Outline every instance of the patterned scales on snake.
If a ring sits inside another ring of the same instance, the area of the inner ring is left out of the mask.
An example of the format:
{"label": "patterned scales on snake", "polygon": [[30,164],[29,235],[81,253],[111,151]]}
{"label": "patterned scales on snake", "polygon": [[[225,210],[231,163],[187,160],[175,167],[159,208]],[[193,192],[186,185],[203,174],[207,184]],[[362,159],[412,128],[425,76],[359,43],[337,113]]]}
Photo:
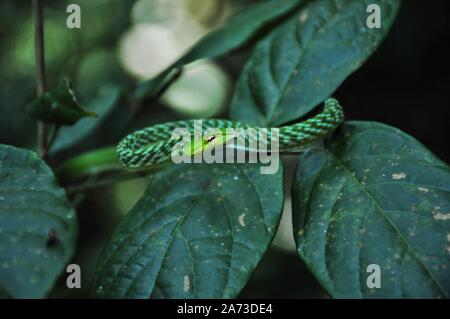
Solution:
{"label": "patterned scales on snake", "polygon": [[[197,120],[183,120],[155,125],[138,131],[127,136],[118,144],[117,151],[119,159],[124,166],[131,168],[142,168],[170,160],[173,148],[180,141],[181,137],[173,139],[171,134],[177,129],[185,129],[194,137]],[[307,120],[278,128],[277,133],[280,153],[294,151],[324,138],[344,122],[344,114],[342,108],[337,100],[333,98],[325,100],[322,112]],[[206,149],[226,144],[237,136],[228,134],[226,129],[244,130],[251,129],[255,131],[264,130],[270,134],[267,140],[271,141],[272,128],[261,128],[256,126],[235,121],[215,119],[202,120],[202,130],[215,129],[221,134],[202,136],[200,139],[196,137],[192,139],[192,144],[185,147],[190,157],[198,152],[202,152]],[[248,140],[246,145],[253,145]],[[249,151],[251,146],[246,146]]]}

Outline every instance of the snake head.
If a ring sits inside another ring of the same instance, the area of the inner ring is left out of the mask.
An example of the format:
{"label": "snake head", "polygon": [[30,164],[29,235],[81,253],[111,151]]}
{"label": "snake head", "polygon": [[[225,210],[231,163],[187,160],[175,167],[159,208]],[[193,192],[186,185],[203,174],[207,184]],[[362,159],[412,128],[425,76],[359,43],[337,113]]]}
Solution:
{"label": "snake head", "polygon": [[213,132],[208,133],[203,136],[191,136],[191,142],[185,146],[184,154],[188,154],[190,156],[200,153],[202,153],[206,150],[210,150],[218,146],[224,146],[238,136],[237,134],[233,133],[227,133],[225,129],[218,129]]}

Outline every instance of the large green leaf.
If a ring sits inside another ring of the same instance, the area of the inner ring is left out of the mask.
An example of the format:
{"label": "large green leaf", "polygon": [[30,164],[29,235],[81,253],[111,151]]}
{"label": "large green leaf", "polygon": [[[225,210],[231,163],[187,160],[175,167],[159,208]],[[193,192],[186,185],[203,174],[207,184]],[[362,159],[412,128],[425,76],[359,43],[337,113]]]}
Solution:
{"label": "large green leaf", "polygon": [[0,290],[15,298],[40,298],[46,296],[74,252],[77,228],[76,216],[66,197],[65,191],[58,186],[51,171],[35,153],[10,146],[0,144]]}
{"label": "large green leaf", "polygon": [[117,298],[219,298],[235,297],[243,287],[263,255],[274,236],[280,217],[283,204],[282,169],[273,175],[261,175],[259,165],[243,164],[232,164],[196,165],[184,164],[174,166],[156,175],[143,196],[118,227],[98,264],[96,281],[94,289],[96,297]]}
{"label": "large green leaf", "polygon": [[[345,124],[328,149],[311,149],[300,159],[293,187],[293,210],[295,235],[299,254],[329,293],[335,298],[403,298],[422,297],[427,298],[450,297],[450,169],[413,138],[396,129],[379,123],[363,122],[350,122]],[[381,288],[367,288],[366,281],[369,275],[366,268],[370,264],[378,264],[381,269]]]}
{"label": "large green leaf", "polygon": [[212,58],[219,56],[242,46],[250,40],[263,28],[289,12],[302,2],[302,0],[272,0],[253,5],[239,12],[234,16],[230,20],[224,27],[210,33],[202,39],[189,51],[181,58],[170,67],[155,78],[141,83],[136,90],[136,95],[139,99],[145,96],[151,96],[175,76],[177,75],[176,69],[199,59]]}
{"label": "large green leaf", "polygon": [[[231,110],[232,117],[262,126],[276,126],[300,118],[333,93],[342,82],[365,61],[380,43],[392,24],[399,6],[400,0],[313,0],[288,21],[277,28],[256,47],[238,82]],[[381,20],[383,26],[379,29],[369,29],[366,24],[368,16],[367,10],[368,4],[379,4],[382,13]]]}

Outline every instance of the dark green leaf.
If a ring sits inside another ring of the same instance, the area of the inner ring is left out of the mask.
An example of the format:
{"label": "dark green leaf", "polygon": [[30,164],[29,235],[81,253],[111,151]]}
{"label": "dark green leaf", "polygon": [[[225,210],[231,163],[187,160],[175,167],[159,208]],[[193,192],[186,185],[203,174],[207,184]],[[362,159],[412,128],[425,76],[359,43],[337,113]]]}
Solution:
{"label": "dark green leaf", "polygon": [[15,298],[40,298],[46,296],[74,252],[77,228],[76,216],[66,197],[65,191],[58,186],[51,171],[35,153],[9,146],[0,144],[0,290]]}
{"label": "dark green leaf", "polygon": [[[413,138],[396,129],[379,123],[361,122],[350,122],[345,124],[328,149],[312,149],[302,156],[298,166],[293,189],[293,210],[295,235],[299,254],[332,297],[340,298],[433,298],[450,297],[450,169]],[[366,267],[371,264],[378,264],[381,269],[381,288],[368,288],[366,281],[369,275]]]}
{"label": "dark green leaf", "polygon": [[273,175],[261,175],[259,165],[241,164],[190,165],[186,164],[173,166],[155,176],[144,195],[119,226],[98,265],[95,292],[96,297],[113,298],[223,298],[235,297],[244,286],[272,240],[278,225],[283,204],[282,169]]}
{"label": "dark green leaf", "polygon": [[211,58],[217,57],[242,46],[255,36],[256,33],[266,26],[282,16],[287,14],[302,2],[302,0],[273,0],[256,4],[241,11],[231,18],[229,22],[224,27],[210,33],[201,40],[189,51],[181,58],[170,67],[155,78],[147,81],[142,82],[135,93],[138,98],[154,95],[160,88],[176,74],[175,70],[198,59]]}
{"label": "dark green leaf", "polygon": [[96,117],[96,113],[84,111],[79,105],[76,100],[69,80],[64,79],[61,85],[43,95],[27,107],[27,112],[29,115],[37,120],[58,125],[73,125],[79,120],[84,117]]}
{"label": "dark green leaf", "polygon": [[[104,87],[103,90],[100,90],[97,98],[90,103],[88,109],[98,114],[98,118],[95,122],[90,119],[82,119],[73,126],[61,128],[58,133],[57,137],[51,149],[51,152],[57,152],[68,148],[76,144],[81,142],[91,136],[96,129],[101,126],[103,122],[108,120],[110,115],[122,100],[123,96],[121,90],[115,87]],[[121,114],[123,120],[125,114]],[[87,144],[90,141],[86,141]]]}
{"label": "dark green leaf", "polygon": [[[231,113],[233,118],[262,126],[277,126],[300,118],[332,94],[343,81],[365,61],[380,43],[392,24],[399,6],[400,0],[318,0],[312,1],[288,21],[276,29],[256,47],[252,56],[247,63],[237,85],[236,91],[232,104]],[[369,29],[365,23],[369,14],[366,11],[369,4],[379,4],[382,14],[382,27],[378,29]]]}
{"label": "dark green leaf", "polygon": [[88,104],[89,109],[94,111],[99,114],[98,120],[83,119],[73,126],[60,128],[54,145],[50,150],[51,161],[60,162],[83,153],[97,149],[115,145],[123,138],[127,135],[138,130],[156,124],[177,120],[180,118],[167,108],[157,103],[153,103],[152,107],[142,107],[138,113],[134,113],[128,106],[129,102],[117,87],[105,87],[92,102]]}

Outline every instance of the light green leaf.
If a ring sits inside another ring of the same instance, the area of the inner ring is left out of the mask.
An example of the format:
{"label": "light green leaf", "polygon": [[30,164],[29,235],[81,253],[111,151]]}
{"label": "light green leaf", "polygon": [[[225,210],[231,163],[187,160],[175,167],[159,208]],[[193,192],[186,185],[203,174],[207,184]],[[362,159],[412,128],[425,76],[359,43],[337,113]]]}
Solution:
{"label": "light green leaf", "polygon": [[[332,94],[343,81],[365,61],[378,46],[388,31],[393,22],[400,4],[400,0],[318,0],[310,2],[284,24],[278,27],[264,40],[258,44],[243,71],[237,85],[231,109],[231,117],[261,126],[276,126],[299,119]],[[366,11],[369,4],[379,4],[382,13],[380,29],[369,29],[366,24],[369,15]]]}
{"label": "light green leaf", "polygon": [[273,175],[261,175],[259,165],[243,164],[213,164],[194,165],[184,164],[174,166],[157,174],[143,196],[118,227],[98,264],[95,288],[95,296],[105,298],[221,298],[236,297],[249,278],[271,242],[278,225],[283,204],[282,169]]}
{"label": "light green leaf", "polygon": [[70,259],[74,252],[76,240],[77,226],[76,216],[66,197],[65,191],[58,186],[51,171],[35,153],[10,146],[0,144],[0,290],[15,298],[41,298],[46,296]]}
{"label": "light green leaf", "polygon": [[178,74],[177,69],[185,65],[200,59],[213,58],[217,57],[242,46],[252,39],[254,36],[266,26],[283,16],[287,14],[302,2],[302,0],[272,0],[253,5],[239,12],[223,27],[210,33],[202,39],[189,51],[181,58],[170,67],[155,78],[141,83],[136,90],[135,94],[137,98],[141,98],[153,95]]}
{"label": "light green leaf", "polygon": [[[413,138],[396,129],[379,123],[363,122],[348,122],[342,129],[327,149],[311,149],[300,158],[293,187],[293,211],[295,235],[298,253],[332,297],[339,298],[436,298],[450,297],[450,169]],[[366,282],[369,275],[366,268],[371,264],[380,265],[380,288],[368,288]]]}

